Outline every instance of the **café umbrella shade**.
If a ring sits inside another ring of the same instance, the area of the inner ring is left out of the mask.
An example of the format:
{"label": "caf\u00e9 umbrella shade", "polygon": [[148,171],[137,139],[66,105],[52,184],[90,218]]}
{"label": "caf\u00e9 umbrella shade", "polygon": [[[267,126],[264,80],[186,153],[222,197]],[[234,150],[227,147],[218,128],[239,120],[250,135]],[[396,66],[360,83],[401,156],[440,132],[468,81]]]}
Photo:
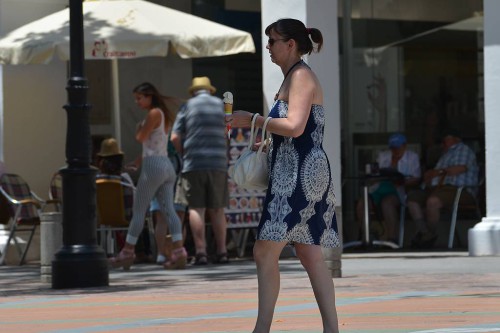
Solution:
{"label": "caf\u00e9 umbrella shade", "polygon": [[[156,56],[165,57],[172,51],[176,53],[182,58],[212,57],[255,52],[255,46],[250,33],[236,29],[189,14],[145,1],[137,0],[104,0],[100,1],[83,1],[84,39],[84,56],[86,60],[119,59],[126,59]],[[0,64],[18,65],[23,64],[47,64],[56,56],[64,61],[69,60],[70,53],[69,38],[70,15],[68,8],[25,25],[8,33],[0,38]]]}

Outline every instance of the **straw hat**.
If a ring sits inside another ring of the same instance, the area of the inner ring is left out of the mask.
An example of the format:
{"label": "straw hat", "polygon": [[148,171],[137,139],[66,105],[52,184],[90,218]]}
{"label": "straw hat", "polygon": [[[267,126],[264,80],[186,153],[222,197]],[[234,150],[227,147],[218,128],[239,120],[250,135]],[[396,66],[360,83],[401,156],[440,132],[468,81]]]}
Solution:
{"label": "straw hat", "polygon": [[101,144],[100,150],[97,154],[97,155],[102,157],[118,155],[122,155],[124,154],[120,149],[116,140],[117,139],[111,138],[109,138],[102,141]]}
{"label": "straw hat", "polygon": [[204,76],[205,77],[194,77],[192,80],[192,84],[188,91],[192,95],[194,91],[204,89],[209,90],[212,94],[216,92],[216,88],[215,87],[211,85],[210,79],[208,77]]}

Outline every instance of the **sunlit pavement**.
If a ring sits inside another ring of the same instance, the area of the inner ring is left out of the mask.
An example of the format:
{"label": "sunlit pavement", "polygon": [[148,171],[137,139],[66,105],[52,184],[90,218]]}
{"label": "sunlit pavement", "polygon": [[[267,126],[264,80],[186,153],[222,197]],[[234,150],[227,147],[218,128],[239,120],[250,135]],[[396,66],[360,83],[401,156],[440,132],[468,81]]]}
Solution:
{"label": "sunlit pavement", "polygon": [[[248,260],[234,260],[228,265],[191,266],[184,270],[167,271],[153,264],[134,265],[130,271],[110,270],[110,286],[99,288],[52,290],[50,284],[40,283],[40,267],[36,264],[21,266],[0,266],[0,332],[18,333],[41,332],[61,333],[70,332],[84,333],[91,332],[191,332],[251,332],[256,317],[257,291],[254,261]],[[464,252],[434,253],[377,253],[344,255],[342,262],[343,277],[334,279],[337,296],[337,307],[341,332],[371,333],[388,332],[450,333],[455,332],[500,332],[500,257],[470,257]],[[307,276],[296,258],[281,260],[282,284],[271,332],[322,332],[321,320]]]}

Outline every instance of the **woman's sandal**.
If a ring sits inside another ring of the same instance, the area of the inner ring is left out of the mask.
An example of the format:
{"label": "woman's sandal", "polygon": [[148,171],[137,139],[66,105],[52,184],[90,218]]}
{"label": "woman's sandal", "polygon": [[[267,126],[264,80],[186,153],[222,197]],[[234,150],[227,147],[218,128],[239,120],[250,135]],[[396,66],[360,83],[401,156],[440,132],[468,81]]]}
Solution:
{"label": "woman's sandal", "polygon": [[123,270],[128,271],[133,263],[134,263],[135,258],[135,254],[133,250],[130,250],[122,249],[117,256],[110,258],[108,262],[109,262],[110,266],[114,268],[118,268],[123,267]]}
{"label": "woman's sandal", "polygon": [[229,263],[229,261],[227,253],[219,253],[221,254],[217,254],[214,262],[220,264],[225,264]]}
{"label": "woman's sandal", "polygon": [[188,257],[186,249],[183,247],[175,249],[174,249],[171,254],[170,260],[164,263],[164,268],[169,270],[174,269],[184,269],[186,265],[187,261],[187,257]]}
{"label": "woman's sandal", "polygon": [[195,256],[195,260],[193,264],[194,265],[207,265],[208,263],[208,259],[206,254],[204,253],[197,253]]}

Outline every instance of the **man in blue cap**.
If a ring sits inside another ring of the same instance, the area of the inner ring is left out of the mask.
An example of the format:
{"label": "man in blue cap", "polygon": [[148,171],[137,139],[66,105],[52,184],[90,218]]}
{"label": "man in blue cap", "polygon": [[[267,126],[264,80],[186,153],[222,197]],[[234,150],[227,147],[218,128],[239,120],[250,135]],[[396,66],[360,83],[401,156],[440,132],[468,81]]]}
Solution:
{"label": "man in blue cap", "polygon": [[[421,176],[420,159],[417,153],[407,149],[407,140],[405,135],[401,133],[395,133],[390,136],[388,142],[389,150],[382,151],[378,154],[377,161],[381,172],[386,171],[398,171],[404,178],[403,182],[401,179],[393,181],[382,181],[375,184],[370,187],[370,197],[373,203],[382,213],[384,231],[382,239],[398,243],[398,231],[396,227],[399,220],[399,209],[401,205],[406,199],[406,188],[419,185]],[[364,216],[364,201],[360,200],[357,206],[358,221],[362,221]]]}

